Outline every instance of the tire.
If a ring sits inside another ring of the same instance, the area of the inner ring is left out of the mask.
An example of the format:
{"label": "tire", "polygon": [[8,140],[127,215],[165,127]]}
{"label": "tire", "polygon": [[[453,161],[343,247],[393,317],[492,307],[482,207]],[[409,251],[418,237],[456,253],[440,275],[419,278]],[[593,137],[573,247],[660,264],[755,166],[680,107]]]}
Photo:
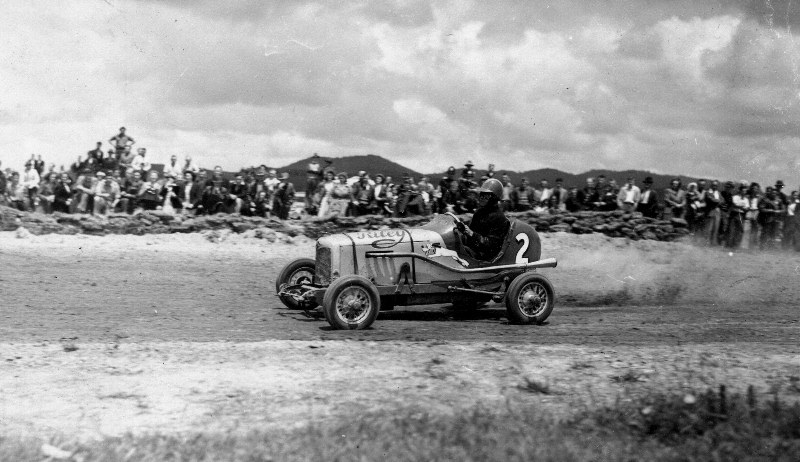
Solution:
{"label": "tire", "polygon": [[524,273],[512,281],[506,293],[506,307],[509,321],[514,324],[541,324],[548,318],[554,308],[554,290],[549,280],[540,274],[532,273]]}
{"label": "tire", "polygon": [[[308,258],[300,258],[291,262],[284,267],[279,274],[276,280],[276,292],[279,293],[284,285],[292,285],[307,282],[312,283],[315,271],[315,260]],[[316,302],[312,302],[306,306],[302,306],[290,296],[281,295],[279,297],[282,303],[287,307],[291,309],[312,309],[317,306]]]}
{"label": "tire", "polygon": [[355,275],[339,277],[326,290],[323,301],[323,309],[326,319],[330,325],[336,329],[355,329],[359,330],[368,328],[375,320],[380,310],[380,296],[374,284],[363,276]]}

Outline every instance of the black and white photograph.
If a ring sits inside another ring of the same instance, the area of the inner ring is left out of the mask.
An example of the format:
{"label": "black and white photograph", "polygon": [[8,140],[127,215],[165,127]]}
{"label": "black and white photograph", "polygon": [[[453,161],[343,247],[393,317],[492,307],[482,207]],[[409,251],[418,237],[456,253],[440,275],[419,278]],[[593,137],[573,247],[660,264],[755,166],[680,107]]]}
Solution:
{"label": "black and white photograph", "polygon": [[203,0],[7,0],[0,9],[0,461],[797,461],[800,453],[800,63],[800,0],[542,0],[222,1]]}

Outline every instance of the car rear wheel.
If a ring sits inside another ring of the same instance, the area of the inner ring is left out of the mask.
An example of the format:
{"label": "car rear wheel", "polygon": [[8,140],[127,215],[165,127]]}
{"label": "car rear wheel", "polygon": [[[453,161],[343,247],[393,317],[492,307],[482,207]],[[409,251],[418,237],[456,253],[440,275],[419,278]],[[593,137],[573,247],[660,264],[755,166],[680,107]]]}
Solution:
{"label": "car rear wheel", "polygon": [[[291,286],[306,283],[312,283],[315,271],[315,260],[308,258],[300,258],[291,262],[284,267],[279,274],[276,280],[276,290],[279,294],[285,286]],[[312,302],[301,305],[292,295],[279,295],[280,299],[285,306],[291,309],[312,309],[316,307],[316,302]],[[300,294],[300,289],[294,289],[293,292]]]}
{"label": "car rear wheel", "polygon": [[349,275],[336,279],[326,290],[323,300],[323,309],[326,319],[331,326],[337,329],[366,329],[375,321],[380,309],[380,297],[376,287],[366,278],[356,275]]}
{"label": "car rear wheel", "polygon": [[554,308],[554,290],[549,280],[540,274],[532,273],[524,273],[513,280],[506,294],[506,305],[509,321],[516,324],[540,324],[548,318]]}

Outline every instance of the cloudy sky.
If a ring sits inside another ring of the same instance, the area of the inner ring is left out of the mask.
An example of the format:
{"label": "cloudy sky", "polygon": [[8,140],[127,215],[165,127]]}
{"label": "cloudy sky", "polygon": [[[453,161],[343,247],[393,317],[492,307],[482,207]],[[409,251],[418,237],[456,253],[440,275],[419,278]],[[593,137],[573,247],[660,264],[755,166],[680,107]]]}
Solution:
{"label": "cloudy sky", "polygon": [[257,163],[282,166],[316,152],[327,157],[376,153],[419,171],[433,172],[471,160],[482,167],[492,161],[500,169],[556,168],[575,173],[594,168],[637,169],[734,179],[783,180],[800,185],[800,35],[800,0],[716,1],[473,1],[345,1],[314,3],[288,1],[161,1],[79,0],[67,2],[4,0],[0,22],[0,158],[4,166],[18,166],[33,152],[51,162],[69,163],[123,126],[158,161],[191,153],[204,167],[220,164],[228,170]]}

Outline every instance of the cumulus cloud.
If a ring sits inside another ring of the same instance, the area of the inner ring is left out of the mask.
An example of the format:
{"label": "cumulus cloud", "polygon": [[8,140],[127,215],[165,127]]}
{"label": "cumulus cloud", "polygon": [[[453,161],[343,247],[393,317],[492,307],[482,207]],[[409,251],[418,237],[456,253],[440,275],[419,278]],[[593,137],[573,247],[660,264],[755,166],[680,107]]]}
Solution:
{"label": "cumulus cloud", "polygon": [[279,166],[315,152],[328,155],[379,154],[429,173],[471,159],[480,165],[493,162],[501,169],[558,168],[574,172],[603,167],[617,169],[635,168],[724,178],[746,176],[761,180],[797,165],[798,136],[793,123],[800,115],[800,50],[792,34],[800,6],[790,2],[707,4],[650,1],[633,10],[629,4],[597,1],[532,2],[460,0],[314,3],[284,0],[276,2],[78,1],[63,9],[46,1],[7,1],[0,25],[5,32],[0,48],[0,78],[7,88],[0,103],[0,133],[5,165],[20,163],[33,151],[59,163],[68,163],[124,124],[159,162],[171,154],[192,155],[206,165],[220,164],[229,169],[263,162]]}

